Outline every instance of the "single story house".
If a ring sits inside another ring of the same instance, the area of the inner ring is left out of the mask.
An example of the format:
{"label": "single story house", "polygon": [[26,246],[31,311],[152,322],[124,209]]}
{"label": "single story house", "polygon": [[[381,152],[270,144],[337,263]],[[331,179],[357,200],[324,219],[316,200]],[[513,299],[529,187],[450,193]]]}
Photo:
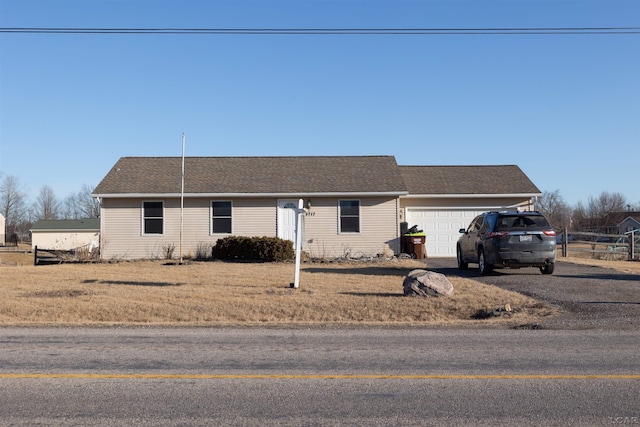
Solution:
{"label": "single story house", "polygon": [[300,198],[305,204],[303,249],[313,257],[369,256],[398,254],[403,223],[417,225],[427,233],[426,244],[427,256],[454,256],[459,229],[466,227],[475,214],[491,209],[517,208],[531,209],[540,191],[517,166],[399,166],[393,156],[300,156],[296,157],[188,157],[184,159],[184,190],[182,186],[182,157],[122,157],[93,191],[93,196],[101,200],[101,256],[106,259],[162,258],[169,246],[177,247],[182,239],[184,256],[196,253],[201,245],[214,245],[219,238],[231,235],[254,236],[275,236],[294,241],[295,209]]}
{"label": "single story house", "polygon": [[32,235],[32,248],[63,250],[81,249],[92,250],[99,247],[100,237],[100,218],[87,218],[89,219],[67,220],[41,220],[34,223],[30,230]]}
{"label": "single story house", "polygon": [[629,212],[627,216],[621,221],[617,224],[618,234],[624,234],[636,230],[640,230],[640,212]]}
{"label": "single story house", "polygon": [[640,212],[628,210],[629,211],[616,211],[607,213],[603,218],[594,220],[584,219],[586,224],[592,223],[601,225],[597,227],[581,227],[598,233],[611,234],[617,234],[622,235],[628,232],[640,229]]}

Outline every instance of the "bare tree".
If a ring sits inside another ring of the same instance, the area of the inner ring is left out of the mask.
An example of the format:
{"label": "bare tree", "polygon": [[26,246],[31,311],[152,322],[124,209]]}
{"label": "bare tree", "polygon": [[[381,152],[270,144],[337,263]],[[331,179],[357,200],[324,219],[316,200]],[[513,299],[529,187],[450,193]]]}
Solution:
{"label": "bare tree", "polygon": [[80,210],[85,218],[96,218],[100,217],[100,201],[96,198],[91,196],[95,187],[84,184],[78,194],[77,193],[78,201],[80,206]]}
{"label": "bare tree", "polygon": [[620,212],[626,210],[627,203],[625,197],[620,193],[614,193],[602,192],[598,198],[590,197],[588,203],[588,209],[592,217],[601,218],[612,212]]}
{"label": "bare tree", "polygon": [[6,220],[6,230],[8,237],[16,233],[22,241],[32,224],[28,224],[28,210],[26,206],[26,192],[23,190],[18,178],[11,175],[6,175],[0,184],[0,211],[4,216]]}
{"label": "bare tree", "polygon": [[560,194],[559,189],[552,192],[545,191],[537,201],[536,205],[539,211],[545,215],[555,229],[569,228],[570,226],[572,210]]}
{"label": "bare tree", "polygon": [[93,187],[85,184],[78,193],[70,194],[65,200],[62,206],[62,216],[66,219],[93,218],[98,218],[100,215],[100,203],[96,198],[92,198]]}
{"label": "bare tree", "polygon": [[586,205],[579,201],[574,210],[574,219],[580,226],[580,228],[597,231],[611,224],[606,224],[607,215],[614,212],[621,212],[628,209],[625,197],[620,193],[614,193],[602,192],[599,197],[590,197]]}
{"label": "bare tree", "polygon": [[63,202],[61,208],[61,214],[62,218],[67,219],[79,219],[83,217],[83,216],[79,207],[80,202],[78,201],[78,197],[76,193],[71,193]]}
{"label": "bare tree", "polygon": [[36,220],[46,220],[57,219],[60,203],[56,196],[52,187],[45,185],[41,188],[37,198],[33,205],[34,216]]}

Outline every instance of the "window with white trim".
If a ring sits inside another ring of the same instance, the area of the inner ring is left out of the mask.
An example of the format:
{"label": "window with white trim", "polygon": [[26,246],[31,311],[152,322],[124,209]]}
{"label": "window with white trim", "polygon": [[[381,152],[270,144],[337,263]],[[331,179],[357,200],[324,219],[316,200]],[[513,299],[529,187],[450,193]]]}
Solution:
{"label": "window with white trim", "polygon": [[164,210],[162,201],[143,201],[143,234],[163,234]]}
{"label": "window with white trim", "polygon": [[360,233],[360,200],[341,200],[339,203],[339,211],[340,233]]}
{"label": "window with white trim", "polygon": [[211,230],[212,234],[232,234],[232,201],[211,201],[212,217]]}

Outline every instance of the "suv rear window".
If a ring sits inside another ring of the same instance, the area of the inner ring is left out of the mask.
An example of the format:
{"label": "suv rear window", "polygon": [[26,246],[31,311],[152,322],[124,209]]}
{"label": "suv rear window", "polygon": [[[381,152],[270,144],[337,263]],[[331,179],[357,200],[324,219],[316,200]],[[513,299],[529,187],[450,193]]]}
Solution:
{"label": "suv rear window", "polygon": [[531,227],[542,228],[552,228],[544,216],[540,215],[503,215],[498,218],[495,230],[497,231],[502,230],[506,230],[516,228],[527,228]]}

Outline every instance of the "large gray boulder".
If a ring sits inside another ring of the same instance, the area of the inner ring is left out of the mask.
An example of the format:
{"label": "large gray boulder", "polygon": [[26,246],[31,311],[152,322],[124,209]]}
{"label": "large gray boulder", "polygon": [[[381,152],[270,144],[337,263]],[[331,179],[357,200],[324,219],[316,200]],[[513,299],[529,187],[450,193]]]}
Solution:
{"label": "large gray boulder", "polygon": [[410,272],[405,278],[403,282],[404,294],[406,296],[451,296],[454,294],[454,290],[453,286],[447,278],[442,274],[421,269],[417,269]]}

